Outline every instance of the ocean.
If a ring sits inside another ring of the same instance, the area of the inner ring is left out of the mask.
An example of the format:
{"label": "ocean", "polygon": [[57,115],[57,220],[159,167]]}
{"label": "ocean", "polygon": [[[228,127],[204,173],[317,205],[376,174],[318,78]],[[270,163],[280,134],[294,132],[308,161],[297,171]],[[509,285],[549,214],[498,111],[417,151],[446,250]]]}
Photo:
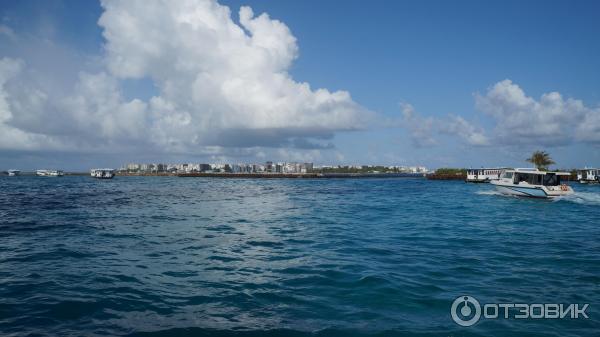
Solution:
{"label": "ocean", "polygon": [[[159,177],[117,177],[112,180],[97,180],[87,177],[44,178],[23,176],[0,178],[0,336],[97,336],[101,335],[166,336],[536,336],[594,336],[600,332],[600,186],[573,185],[576,195],[550,201],[509,197],[494,193],[491,185],[409,178],[385,179],[231,179]],[[588,304],[587,318],[482,318],[469,327],[456,324],[450,312],[454,300],[461,296],[473,297],[480,303],[534,303]]]}

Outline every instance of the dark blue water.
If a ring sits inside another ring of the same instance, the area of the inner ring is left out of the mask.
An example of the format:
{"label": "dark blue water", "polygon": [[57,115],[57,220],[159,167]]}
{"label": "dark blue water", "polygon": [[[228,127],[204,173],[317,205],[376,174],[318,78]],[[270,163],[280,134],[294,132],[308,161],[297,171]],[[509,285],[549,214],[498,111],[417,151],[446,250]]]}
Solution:
{"label": "dark blue water", "polygon": [[[107,182],[84,177],[44,178],[30,177],[0,178],[0,335],[148,335],[157,336],[218,335],[259,336],[468,335],[506,335],[572,336],[600,335],[600,186],[576,186],[577,196],[551,201],[524,199],[494,195],[490,186],[416,179],[248,180],[156,177],[119,177]],[[485,303],[589,303],[588,319],[536,320],[483,320],[471,327],[459,327],[450,317],[451,301],[465,293]]]}

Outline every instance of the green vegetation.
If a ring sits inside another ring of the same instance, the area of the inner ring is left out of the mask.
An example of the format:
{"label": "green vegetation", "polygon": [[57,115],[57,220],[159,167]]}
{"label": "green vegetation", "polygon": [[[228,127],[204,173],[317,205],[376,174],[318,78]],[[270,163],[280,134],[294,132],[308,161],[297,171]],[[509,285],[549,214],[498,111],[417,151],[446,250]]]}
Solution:
{"label": "green vegetation", "polygon": [[530,158],[526,159],[529,162],[535,165],[539,170],[543,170],[546,171],[550,165],[555,164],[555,162],[553,161],[548,153],[544,151],[535,151]]}
{"label": "green vegetation", "polygon": [[435,171],[436,176],[437,175],[465,175],[467,174],[467,170],[462,168],[440,168]]}

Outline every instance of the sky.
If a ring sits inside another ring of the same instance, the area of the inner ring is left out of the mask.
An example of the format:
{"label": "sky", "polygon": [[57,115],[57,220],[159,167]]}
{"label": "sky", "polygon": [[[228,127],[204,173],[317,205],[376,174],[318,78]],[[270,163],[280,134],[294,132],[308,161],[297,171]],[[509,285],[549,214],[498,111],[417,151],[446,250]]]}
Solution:
{"label": "sky", "polygon": [[526,167],[525,159],[535,150],[549,151],[559,169],[600,165],[600,3],[596,1],[298,1],[212,1],[208,0],[152,1],[0,0],[0,170],[50,168],[86,170],[92,167],[119,167],[128,162],[220,162],[309,161],[318,164],[424,165],[430,167]]}

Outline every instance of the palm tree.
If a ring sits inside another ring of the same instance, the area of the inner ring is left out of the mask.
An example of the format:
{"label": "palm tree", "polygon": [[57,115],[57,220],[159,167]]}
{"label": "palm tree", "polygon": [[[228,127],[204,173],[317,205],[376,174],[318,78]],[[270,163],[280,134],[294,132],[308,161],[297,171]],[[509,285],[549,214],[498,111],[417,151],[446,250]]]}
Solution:
{"label": "palm tree", "polygon": [[526,159],[528,162],[532,163],[540,170],[547,170],[548,166],[549,166],[556,163],[551,159],[549,154],[547,152],[543,151],[535,151],[530,158]]}

